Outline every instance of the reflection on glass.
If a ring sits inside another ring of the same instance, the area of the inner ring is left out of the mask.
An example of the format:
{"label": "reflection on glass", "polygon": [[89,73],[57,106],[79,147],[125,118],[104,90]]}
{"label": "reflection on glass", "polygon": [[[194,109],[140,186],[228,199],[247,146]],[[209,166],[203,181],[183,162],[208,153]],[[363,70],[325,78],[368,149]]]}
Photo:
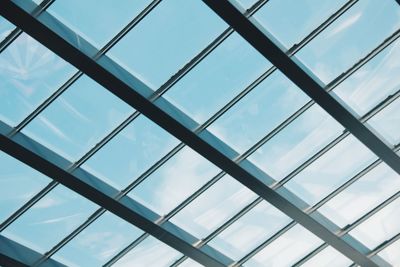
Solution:
{"label": "reflection on glass", "polygon": [[400,232],[400,223],[399,225],[400,217],[400,199],[396,199],[396,200],[375,214],[370,218],[355,228],[354,230],[350,231],[350,234],[369,248],[373,249],[379,245],[383,242],[389,239]]}
{"label": "reflection on glass", "polygon": [[0,110],[0,119],[10,125],[15,126],[19,123],[26,117],[65,82],[72,74],[75,71],[74,67],[57,56],[45,47],[23,32],[19,37],[10,44],[0,55],[0,97],[1,101]]}
{"label": "reflection on glass", "polygon": [[339,135],[343,127],[339,124],[317,105],[315,104],[306,111],[265,144],[249,157],[249,160],[254,163],[263,170],[277,180],[282,179],[330,142],[334,137]]}
{"label": "reflection on glass", "polygon": [[351,135],[350,135],[343,140],[328,151],[307,167],[292,179],[284,186],[296,194],[309,204],[313,205],[360,171],[377,158],[372,152],[359,141]]}
{"label": "reflection on glass", "polygon": [[399,90],[400,84],[400,62],[398,59],[400,56],[400,41],[396,41],[381,52],[366,64],[359,69],[348,78],[336,87],[333,92],[355,111],[361,116],[367,113],[371,109],[387,97]]}
{"label": "reflection on glass", "polygon": [[398,5],[395,1],[365,0],[359,1],[349,10],[320,34],[296,55],[303,63],[317,75],[320,80],[327,84],[340,74],[345,71],[360,59],[367,54],[400,27],[400,14]]}
{"label": "reflection on glass", "polygon": [[118,134],[109,142],[88,160],[82,167],[86,170],[105,181],[116,188],[122,189],[137,178],[151,166],[174,147],[178,142],[176,139],[154,123],[143,116],[139,116],[129,125]]}
{"label": "reflection on glass", "polygon": [[144,266],[156,266],[158,267],[169,266],[180,257],[182,256],[182,254],[170,247],[152,237],[148,237],[142,242],[123,257],[112,266],[119,267]]}
{"label": "reflection on glass", "polygon": [[169,90],[164,97],[198,122],[202,123],[210,117],[255,80],[272,65],[269,62],[241,37],[237,33],[233,33],[212,52]]}
{"label": "reflection on glass", "polygon": [[50,180],[44,175],[2,152],[0,152],[0,224],[19,208],[50,182]]}
{"label": "reflection on glass", "polygon": [[332,1],[330,0],[322,0],[318,1],[310,0],[297,1],[289,0],[280,0],[278,1],[268,1],[266,5],[257,12],[254,17],[261,26],[270,33],[288,49],[296,43],[298,43],[332,14],[342,6],[347,0]]}
{"label": "reflection on glass", "polygon": [[69,266],[100,266],[104,264],[134,240],[140,236],[143,232],[131,224],[108,212],[106,212],[78,235],[53,256],[53,258]]}
{"label": "reflection on glass", "polygon": [[346,267],[351,265],[352,261],[336,250],[330,246],[328,246],[328,247],[319,252],[319,253],[303,264],[300,266],[305,267],[316,267],[314,266],[323,267],[329,267],[333,266],[338,267]]}
{"label": "reflection on glass", "polygon": [[25,213],[2,232],[3,235],[40,253],[44,253],[50,249],[60,241],[68,234],[72,231],[93,213],[97,206],[81,196],[60,185],[59,185],[34,205]]}
{"label": "reflection on glass", "polygon": [[302,106],[310,99],[279,71],[276,71],[254,90],[247,95],[208,128],[212,133],[224,141],[240,153],[243,153],[269,132]]}
{"label": "reflection on glass", "polygon": [[0,42],[4,40],[15,28],[15,26],[8,21],[2,17],[0,17]]}
{"label": "reflection on glass", "polygon": [[304,228],[299,225],[296,225],[259,252],[245,264],[248,267],[252,266],[257,267],[266,266],[291,266],[321,244],[322,244],[322,241]]}
{"label": "reflection on glass", "polygon": [[376,167],[363,176],[363,177],[332,199],[319,209],[320,212],[340,227],[342,228],[348,224],[350,224],[375,207],[395,193],[400,190],[400,176],[384,163],[382,163]]}
{"label": "reflection on glass", "polygon": [[48,8],[48,12],[74,31],[97,47],[100,48],[110,40],[138,14],[151,0],[127,0],[109,1],[87,0],[83,1],[77,0],[69,0],[67,1],[56,1]]}
{"label": "reflection on glass", "polygon": [[189,258],[184,261],[183,262],[183,263],[178,266],[182,267],[200,267],[204,266],[200,264],[190,258]]}
{"label": "reflection on glass", "polygon": [[379,253],[377,254],[384,259],[393,266],[400,266],[400,252],[399,254],[400,248],[400,240],[397,241],[389,246]]}
{"label": "reflection on glass", "polygon": [[204,48],[226,28],[226,24],[201,1],[183,1],[167,0],[162,2],[107,53],[111,57],[125,66],[133,74],[154,89],[158,89],[165,81],[180,69],[194,56]]}
{"label": "reflection on glass", "polygon": [[23,129],[24,133],[61,155],[72,161],[76,160],[94,146],[97,142],[126,118],[129,114],[133,112],[132,108],[110,93],[98,84],[86,76],[82,76],[67,90],[60,96],[48,107]]}
{"label": "reflection on glass", "polygon": [[255,194],[228,175],[226,175],[218,181],[218,182],[208,189],[191,203],[171,219],[172,222],[200,239],[204,238],[224,222],[226,221],[239,211],[246,205],[256,198]]}
{"label": "reflection on glass", "polygon": [[148,207],[160,215],[166,214],[197,190],[214,176],[218,173],[219,169],[204,158],[186,146],[157,170],[149,177],[133,190],[128,195]]}
{"label": "reflection on glass", "polygon": [[290,218],[285,215],[265,201],[263,201],[231,225],[219,235],[210,241],[209,245],[213,247],[227,256],[234,260],[239,260],[253,249],[286,225],[290,222]]}

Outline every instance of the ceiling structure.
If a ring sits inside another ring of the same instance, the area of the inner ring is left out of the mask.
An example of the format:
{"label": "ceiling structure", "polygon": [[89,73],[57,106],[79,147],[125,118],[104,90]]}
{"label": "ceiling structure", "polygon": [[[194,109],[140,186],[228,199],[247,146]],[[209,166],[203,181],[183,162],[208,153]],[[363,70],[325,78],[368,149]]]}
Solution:
{"label": "ceiling structure", "polygon": [[46,0],[42,1],[2,0],[0,7],[0,129],[1,133],[0,206],[0,264],[6,266],[331,266],[396,266],[400,264],[400,198],[400,103],[399,97],[400,77],[400,7],[396,1],[360,0],[339,1],[243,0],[232,1],[208,0],[200,1],[166,0],[82,1]]}

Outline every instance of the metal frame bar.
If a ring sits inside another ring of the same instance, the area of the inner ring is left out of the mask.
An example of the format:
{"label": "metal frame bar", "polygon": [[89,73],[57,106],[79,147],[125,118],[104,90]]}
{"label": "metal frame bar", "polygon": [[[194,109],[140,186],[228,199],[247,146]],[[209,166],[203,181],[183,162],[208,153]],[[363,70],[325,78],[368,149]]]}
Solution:
{"label": "metal frame bar", "polygon": [[233,151],[227,151],[219,147],[215,147],[215,140],[207,134],[199,136],[192,132],[190,122],[172,106],[162,99],[156,103],[152,103],[147,99],[149,92],[147,87],[109,59],[105,59],[98,63],[91,60],[90,55],[94,53],[95,49],[52,17],[45,13],[37,20],[29,14],[31,10],[26,3],[3,1],[0,11],[5,17],[12,21],[56,53],[77,67],[124,101],[134,107],[162,127],[189,145],[193,149],[224,170],[243,184],[300,223],[306,228],[358,263],[364,266],[377,266],[374,262],[368,259],[359,251],[344,241],[339,239],[331,232],[321,224],[303,212],[298,207],[270,188],[261,179],[235,163],[231,158]]}

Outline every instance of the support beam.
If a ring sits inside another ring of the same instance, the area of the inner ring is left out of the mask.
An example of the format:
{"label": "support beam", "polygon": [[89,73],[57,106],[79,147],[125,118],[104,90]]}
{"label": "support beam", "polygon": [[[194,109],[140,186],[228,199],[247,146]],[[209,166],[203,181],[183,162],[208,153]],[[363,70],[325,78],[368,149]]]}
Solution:
{"label": "support beam", "polygon": [[220,146],[220,142],[208,133],[204,132],[198,135],[192,130],[194,125],[178,110],[168,102],[161,98],[153,104],[149,99],[152,92],[148,87],[109,58],[103,58],[97,63],[90,58],[97,50],[86,41],[46,12],[36,19],[29,14],[35,5],[29,1],[12,1],[2,0],[0,7],[1,14],[60,56],[69,62],[124,101],[139,111],[203,156],[229,174],[241,183],[296,221],[320,238],[357,263],[363,266],[378,266],[362,253],[343,240],[339,238],[315,219],[304,213],[298,206],[270,188],[260,176],[247,170],[245,166],[236,164],[232,159],[236,154]]}

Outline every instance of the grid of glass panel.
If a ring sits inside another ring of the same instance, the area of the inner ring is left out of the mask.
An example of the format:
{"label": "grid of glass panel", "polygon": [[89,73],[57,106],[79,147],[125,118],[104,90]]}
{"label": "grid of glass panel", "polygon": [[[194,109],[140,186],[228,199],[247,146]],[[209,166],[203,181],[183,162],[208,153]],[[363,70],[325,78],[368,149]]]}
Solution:
{"label": "grid of glass panel", "polygon": [[[400,176],[314,101],[201,1],[171,0],[129,0],[113,1],[46,0],[33,2],[38,6],[31,15],[39,17],[43,14],[53,17],[99,50],[95,60],[108,57],[147,87],[152,94],[149,99],[160,106],[164,101],[183,114],[197,135],[211,136],[235,155],[231,160],[244,168],[249,167],[265,178],[265,184],[292,202],[308,216],[320,217],[340,239],[363,248],[363,253],[377,264],[399,266],[400,236]],[[207,156],[197,152],[40,43],[1,16],[0,21],[0,121],[11,129],[5,136],[11,139],[19,135],[48,149],[72,164],[67,169],[73,176],[80,171],[88,173],[117,192],[114,201],[129,200],[150,215],[154,224],[189,236],[194,250],[206,248],[224,256],[236,266],[351,266],[353,261],[221,169],[210,161]],[[319,1],[263,0],[231,0],[233,4],[315,79],[362,123],[397,154],[400,146],[400,6],[396,1],[362,0]],[[45,266],[51,259],[67,266],[201,266],[197,262],[148,233],[2,151],[0,157],[0,235],[43,255],[28,265]]]}

